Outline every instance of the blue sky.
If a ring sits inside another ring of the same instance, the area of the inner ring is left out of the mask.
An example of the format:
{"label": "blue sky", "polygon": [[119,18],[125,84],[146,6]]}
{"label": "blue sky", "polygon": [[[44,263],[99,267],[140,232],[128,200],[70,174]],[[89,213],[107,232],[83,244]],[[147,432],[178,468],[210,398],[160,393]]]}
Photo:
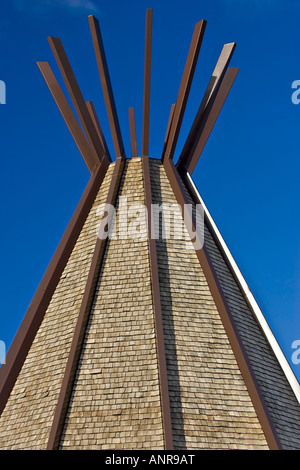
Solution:
{"label": "blue sky", "polygon": [[49,61],[61,83],[61,79],[47,41],[49,34],[62,40],[85,98],[94,101],[109,147],[113,150],[87,19],[92,12],[99,19],[127,155],[130,155],[128,118],[128,107],[135,106],[139,149],[141,141],[145,14],[147,8],[153,8],[153,31],[150,142],[150,157],[160,157],[171,103],[175,102],[194,24],[204,18],[208,22],[177,147],[176,157],[180,152],[219,54],[224,43],[235,41],[237,45],[231,65],[240,68],[237,79],[193,175],[198,188],[297,377],[300,382],[300,366],[291,362],[293,340],[300,340],[300,256],[298,202],[300,198],[300,148],[299,144],[300,106],[292,103],[292,81],[300,80],[299,31],[300,2],[291,0],[211,0],[203,1],[151,0],[110,0],[11,0],[0,5],[0,79],[6,83],[6,105],[0,105],[1,162],[0,178],[1,214],[1,292],[0,339],[9,346],[88,180],[89,174],[36,65],[36,61]]}

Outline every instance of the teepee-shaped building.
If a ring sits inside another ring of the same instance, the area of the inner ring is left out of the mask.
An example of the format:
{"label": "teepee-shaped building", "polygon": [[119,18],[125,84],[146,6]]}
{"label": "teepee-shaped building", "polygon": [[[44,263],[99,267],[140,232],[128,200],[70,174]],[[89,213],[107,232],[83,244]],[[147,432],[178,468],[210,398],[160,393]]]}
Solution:
{"label": "teepee-shaped building", "polygon": [[152,11],[147,9],[146,24],[142,150],[138,157],[133,107],[129,111],[132,158],[126,158],[98,22],[92,15],[89,20],[114,146],[115,158],[111,159],[93,104],[84,100],[60,40],[51,36],[49,41],[78,117],[76,118],[47,61],[38,64],[48,86],[91,173],[90,180],[32,301],[0,371],[0,449],[168,449],[300,449],[300,398],[299,385],[192,181],[191,175],[237,74],[237,69],[228,67],[235,44],[224,45],[177,164],[172,160],[206,24],[204,20],[196,24],[186,62],[176,103],[171,109],[162,155],[152,158],[148,156]]}

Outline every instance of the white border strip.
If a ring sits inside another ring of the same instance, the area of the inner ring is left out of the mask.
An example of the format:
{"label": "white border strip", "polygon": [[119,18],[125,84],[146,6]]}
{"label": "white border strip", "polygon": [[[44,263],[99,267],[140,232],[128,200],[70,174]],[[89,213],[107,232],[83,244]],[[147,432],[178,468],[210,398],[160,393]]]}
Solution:
{"label": "white border strip", "polygon": [[203,201],[189,173],[187,173],[188,178],[202,206],[207,217],[208,218],[218,240],[238,281],[239,282],[244,295],[267,339],[284,372],[287,379],[299,403],[300,403],[300,385],[282,351],[268,324],[255,299],[249,288],[236,263],[218,229],[213,219]]}

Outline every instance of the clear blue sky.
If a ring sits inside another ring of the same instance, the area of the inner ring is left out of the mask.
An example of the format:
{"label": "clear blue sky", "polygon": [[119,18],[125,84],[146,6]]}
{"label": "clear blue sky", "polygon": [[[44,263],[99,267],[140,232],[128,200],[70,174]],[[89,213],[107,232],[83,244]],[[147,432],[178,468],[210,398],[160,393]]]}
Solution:
{"label": "clear blue sky", "polygon": [[1,163],[1,294],[0,339],[10,344],[88,180],[89,174],[36,65],[36,61],[49,61],[61,82],[47,39],[51,35],[61,38],[86,99],[94,102],[111,150],[112,146],[87,19],[92,12],[99,19],[127,154],[130,154],[128,122],[128,107],[135,106],[139,146],[141,139],[145,14],[147,8],[153,8],[153,41],[150,138],[150,157],[160,157],[170,106],[175,101],[194,25],[201,19],[207,19],[208,23],[177,148],[176,156],[181,149],[218,56],[224,43],[235,41],[237,45],[231,65],[241,69],[194,174],[196,184],[296,375],[300,381],[300,365],[291,364],[292,342],[300,339],[299,305],[300,301],[300,246],[299,242],[300,156],[299,134],[300,126],[300,106],[292,103],[292,81],[300,79],[299,30],[300,2],[295,0],[154,0],[150,1],[138,0],[11,0],[0,5],[0,79],[6,82],[8,102],[0,107]]}

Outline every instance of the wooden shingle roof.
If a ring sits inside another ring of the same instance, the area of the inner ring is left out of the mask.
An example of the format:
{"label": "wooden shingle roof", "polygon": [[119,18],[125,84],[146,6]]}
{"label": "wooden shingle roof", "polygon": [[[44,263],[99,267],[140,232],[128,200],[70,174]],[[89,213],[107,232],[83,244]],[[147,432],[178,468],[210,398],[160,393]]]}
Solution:
{"label": "wooden shingle roof", "polygon": [[[266,322],[193,182],[191,176],[239,70],[228,66],[236,44],[226,44],[223,48],[177,164],[173,159],[182,120],[206,25],[204,20],[196,24],[176,102],[171,109],[165,140],[160,158],[149,158],[150,75],[151,62],[152,10],[148,10],[146,17],[142,154],[138,156],[134,111],[131,107],[129,115],[132,156],[128,158],[125,153],[98,20],[88,17],[112,135],[115,157],[110,155],[93,103],[85,102],[60,39],[48,38],[76,112],[78,121],[48,63],[40,62],[39,67],[91,174],[90,180],[34,297],[0,371],[0,449],[168,449],[300,449],[300,419],[299,386]],[[164,211],[176,208],[174,231],[165,237],[168,219]],[[154,211],[154,207],[162,211],[161,220]],[[115,227],[113,232],[107,231],[107,225]],[[131,208],[123,213],[124,204]]]}

